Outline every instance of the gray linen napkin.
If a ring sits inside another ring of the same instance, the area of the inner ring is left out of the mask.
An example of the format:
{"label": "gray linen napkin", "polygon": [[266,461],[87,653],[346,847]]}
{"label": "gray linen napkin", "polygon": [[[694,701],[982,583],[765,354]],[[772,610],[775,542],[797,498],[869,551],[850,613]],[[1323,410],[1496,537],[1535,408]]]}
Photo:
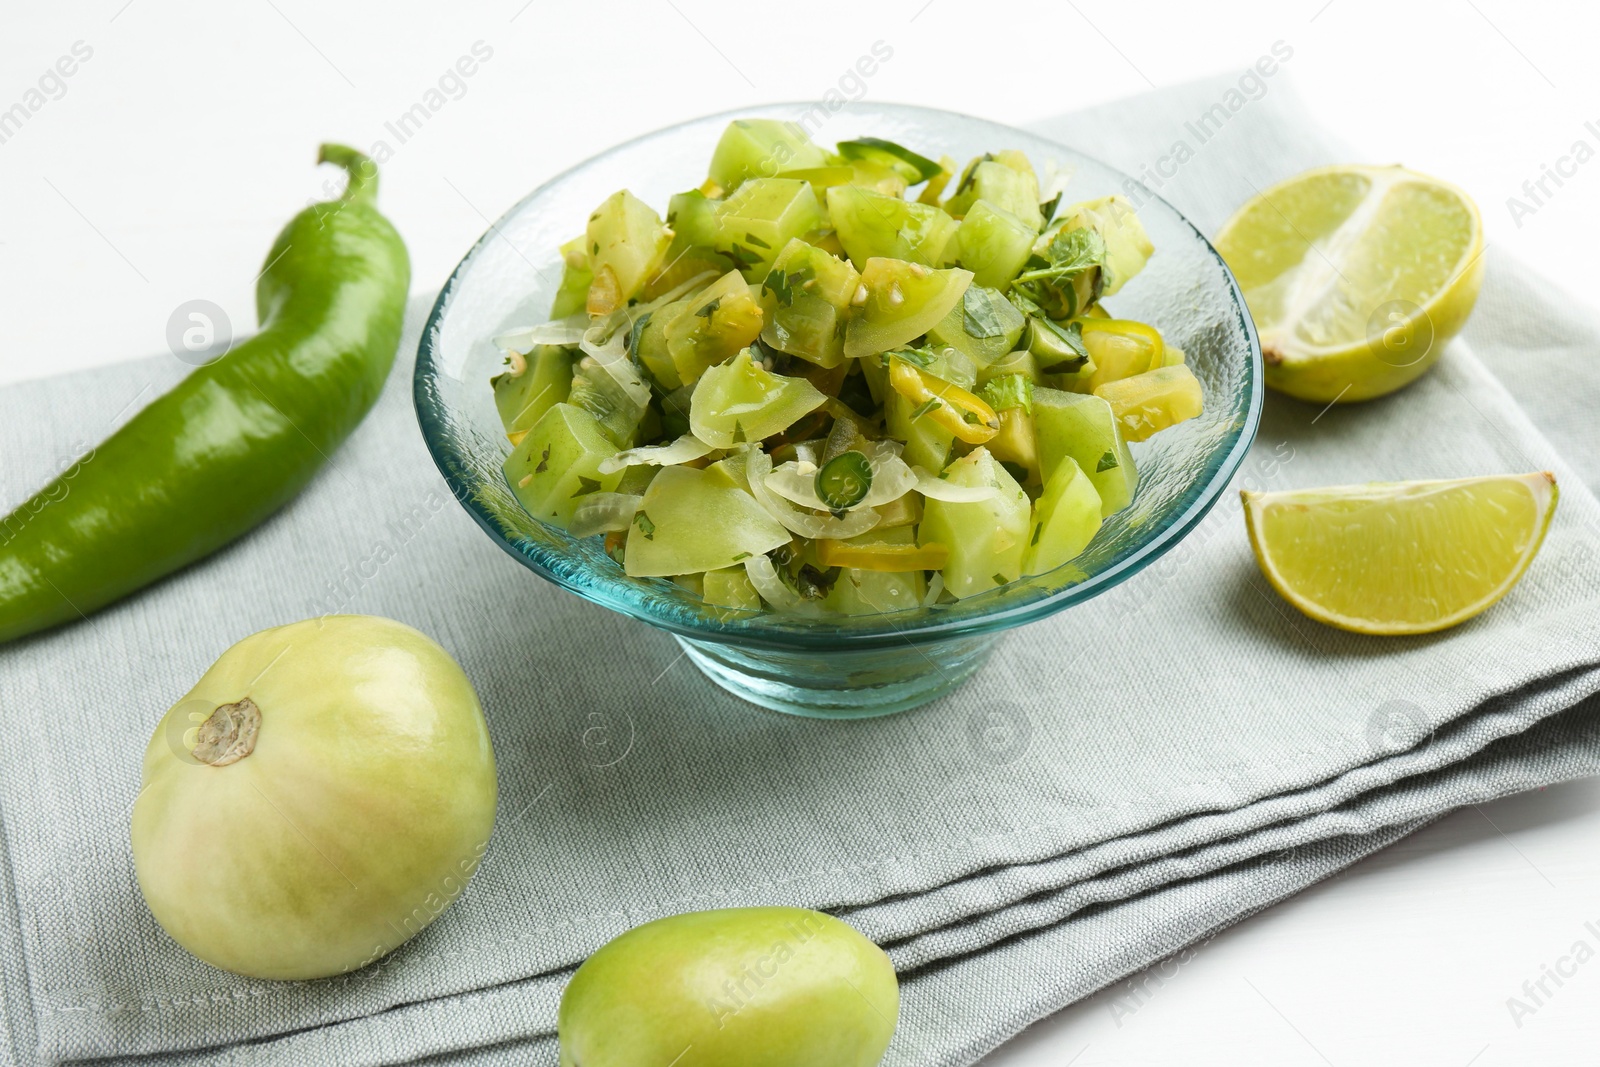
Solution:
{"label": "gray linen napkin", "polygon": [[[1382,642],[1317,627],[1275,598],[1254,569],[1233,495],[1163,561],[1098,600],[1012,634],[983,672],[955,695],[908,714],[854,723],[808,722],[759,711],[724,694],[691,670],[669,638],[553,589],[496,550],[456,506],[422,449],[409,404],[409,366],[424,303],[415,304],[397,372],[375,412],[306,494],[238,546],[86,622],[0,650],[0,1037],[16,1062],[173,1060],[257,1064],[554,1061],[554,1010],[570,968],[609,937],[644,920],[685,909],[780,902],[831,908],[887,946],[905,978],[892,1064],[966,1065],[1024,1025],[1342,868],[1454,807],[1600,771],[1600,597],[1594,425],[1582,407],[1600,397],[1600,375],[1586,357],[1600,344],[1596,320],[1491,254],[1484,294],[1467,337],[1419,384],[1386,401],[1326,411],[1273,396],[1241,485],[1265,487],[1552,468],[1562,481],[1562,505],[1541,556],[1519,587],[1493,611],[1445,635]],[[503,802],[493,842],[477,879],[446,916],[380,965],[340,980],[285,984],[240,980],[192,960],[157,928],[137,895],[125,833],[143,745],[157,717],[230,642],[263,627],[334,609],[390,615],[429,631],[460,659],[483,697],[499,759]],[[167,358],[0,390],[0,501],[13,502],[184,370]],[[1320,137],[1278,74],[1199,143],[1160,191],[1208,230],[1256,188],[1312,164],[1354,157]],[[1134,171],[1157,162],[1238,79],[1227,77],[1043,123],[1041,130]]]}

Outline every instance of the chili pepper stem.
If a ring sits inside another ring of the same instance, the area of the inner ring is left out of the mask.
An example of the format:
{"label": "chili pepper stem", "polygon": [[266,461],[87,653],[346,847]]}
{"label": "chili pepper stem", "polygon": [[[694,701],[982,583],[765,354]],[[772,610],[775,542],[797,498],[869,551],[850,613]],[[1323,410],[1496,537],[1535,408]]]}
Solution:
{"label": "chili pepper stem", "polygon": [[378,170],[376,165],[366,154],[347,146],[334,143],[324,143],[319,148],[318,163],[333,163],[345,170],[349,176],[347,187],[339,199],[344,202],[372,202],[376,198],[378,183]]}

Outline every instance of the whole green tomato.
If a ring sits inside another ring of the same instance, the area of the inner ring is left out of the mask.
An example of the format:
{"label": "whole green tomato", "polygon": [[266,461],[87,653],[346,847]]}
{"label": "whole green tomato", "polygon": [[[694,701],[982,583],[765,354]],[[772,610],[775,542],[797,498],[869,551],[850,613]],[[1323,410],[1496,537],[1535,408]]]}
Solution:
{"label": "whole green tomato", "polygon": [[900,996],[892,964],[880,948],[844,922],[818,912],[784,906],[696,912],[663,918],[632,929],[603,946],[577,970],[563,994],[558,1019],[561,1067],[667,1067],[871,1067],[881,1060],[896,1026]]}
{"label": "whole green tomato", "polygon": [[476,694],[463,671],[446,651],[422,633],[390,619],[349,615],[320,617],[256,633],[229,648],[160,722],[144,756],[142,787],[132,812],[132,850],[139,885],[155,918],[178,943],[204,961],[256,979],[310,979],[343,973],[373,962],[424,928],[460,894],[482,859],[494,819],[497,791],[492,745]]}

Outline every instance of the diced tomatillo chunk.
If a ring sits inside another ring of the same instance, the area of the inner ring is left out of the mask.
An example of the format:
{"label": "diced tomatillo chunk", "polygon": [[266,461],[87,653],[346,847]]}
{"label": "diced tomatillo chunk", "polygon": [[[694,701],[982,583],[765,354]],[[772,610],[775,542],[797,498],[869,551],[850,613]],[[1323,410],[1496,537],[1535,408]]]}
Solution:
{"label": "diced tomatillo chunk", "polygon": [[821,406],[827,398],[806,380],[772,373],[753,361],[748,348],[727,363],[709,369],[697,383],[691,402],[690,427],[697,438],[718,448],[727,448],[739,443],[756,442],[781,432],[805,415]]}
{"label": "diced tomatillo chunk", "polygon": [[750,556],[770,551],[790,541],[791,534],[761,507],[754,498],[719,471],[678,466],[663,468],[650,483],[628,535],[624,569],[630,576],[672,576],[731,567]]}

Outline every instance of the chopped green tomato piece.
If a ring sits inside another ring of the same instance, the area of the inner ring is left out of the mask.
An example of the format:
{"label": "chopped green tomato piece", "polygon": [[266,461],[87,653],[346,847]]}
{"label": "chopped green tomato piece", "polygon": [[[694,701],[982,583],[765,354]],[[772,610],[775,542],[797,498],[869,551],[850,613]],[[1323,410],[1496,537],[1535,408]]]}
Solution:
{"label": "chopped green tomato piece", "polygon": [[806,380],[772,373],[753,361],[748,348],[727,363],[709,369],[699,381],[693,394],[690,416],[691,430],[699,440],[718,448],[727,448],[742,442],[756,442],[781,432],[805,415],[821,406],[828,399]]}
{"label": "chopped green tomato piece", "polygon": [[[626,190],[621,190],[605,200],[589,218],[586,235],[589,244],[590,264],[596,278],[591,285],[588,307],[589,314],[608,314],[639,293],[648,279],[663,265],[671,234],[653,209]],[[597,307],[596,290],[602,290],[602,297]],[[603,279],[609,271],[610,281]]]}
{"label": "chopped green tomato piece", "polygon": [[842,512],[853,507],[864,499],[872,487],[873,475],[871,464],[862,452],[851,450],[835,455],[820,467],[815,474],[815,489],[818,497],[826,507],[835,512]]}
{"label": "chopped green tomato piece", "polygon": [[573,359],[569,349],[541,344],[525,356],[518,354],[511,357],[511,369],[491,380],[497,409],[508,435],[520,435],[532,427],[550,407],[567,399],[571,387]]}
{"label": "chopped green tomato piece", "polygon": [[1201,414],[1204,405],[1201,385],[1185,365],[1161,367],[1100,386],[1094,393],[1109,403],[1126,441],[1143,441],[1160,431]]}
{"label": "chopped green tomato piece", "polygon": [[761,339],[779,351],[794,355],[828,369],[844,362],[844,338],[853,300],[862,279],[851,264],[796,238],[784,247],[760,286],[764,323]]}
{"label": "chopped green tomato piece", "polygon": [[1085,380],[1094,373],[1096,366],[1084,341],[1081,321],[1059,323],[1044,316],[1029,316],[1025,340],[1027,348],[1035,358],[1041,374],[1072,375]]}
{"label": "chopped green tomato piece", "polygon": [[710,180],[730,193],[745,179],[753,177],[773,177],[791,170],[820,167],[828,163],[827,153],[812,142],[804,129],[793,121],[770,119],[742,119],[731,122],[722,135],[713,153],[709,169]]}
{"label": "chopped green tomato piece", "polygon": [[723,276],[693,298],[689,306],[664,327],[667,347],[680,380],[687,385],[697,381],[706,368],[722,363],[753,342],[760,332],[763,321],[762,311],[741,274],[736,269]]}
{"label": "chopped green tomato piece", "polygon": [[587,235],[581,235],[559,247],[563,262],[563,273],[550,313],[551,320],[559,320],[585,311],[588,293],[594,277],[589,264]]}
{"label": "chopped green tomato piece", "polygon": [[1080,555],[1094,537],[1102,521],[1102,505],[1097,491],[1088,475],[1069,456],[1058,464],[1033,508],[1030,541],[1023,563],[1023,574],[1040,575],[1052,571]]}
{"label": "chopped green tomato piece", "polygon": [[600,474],[599,463],[619,451],[617,445],[609,438],[591,414],[570,404],[560,403],[552,406],[527,434],[504,463],[504,472],[522,506],[534,517],[566,529],[583,498],[591,492],[615,490],[622,473]]}
{"label": "chopped green tomato piece", "polygon": [[921,467],[929,471],[940,471],[948,461],[955,437],[943,424],[928,416],[933,406],[924,401],[917,401],[891,389],[884,402],[886,429],[891,436],[905,443],[902,457],[907,464]]}
{"label": "chopped green tomato piece", "polygon": [[996,459],[1007,465],[1020,480],[1031,485],[1039,483],[1040,463],[1038,456],[1035,425],[1030,411],[1020,406],[1014,406],[998,413],[1000,430],[987,446]]}
{"label": "chopped green tomato piece", "polygon": [[737,610],[754,612],[762,610],[761,599],[742,564],[730,567],[704,572],[702,597],[708,604]]}
{"label": "chopped green tomato piece", "polygon": [[1020,218],[983,200],[978,200],[967,213],[958,228],[956,244],[960,265],[974,272],[976,284],[998,289],[1007,286],[1023,269],[1030,257],[1037,232]]}
{"label": "chopped green tomato piece", "polygon": [[934,346],[949,346],[968,356],[980,367],[1001,359],[1015,348],[1022,335],[1026,321],[1025,316],[997,290],[983,287],[975,282],[964,291],[962,298],[943,318],[928,329],[928,342]]}
{"label": "chopped green tomato piece", "polygon": [[1159,332],[1146,324],[1131,320],[1093,318],[1079,320],[1084,344],[1093,360],[1096,369],[1083,380],[1084,391],[1093,392],[1106,383],[1120,380],[1162,366],[1164,358],[1164,342]]}
{"label": "chopped green tomato piece", "polygon": [[819,228],[823,222],[820,206],[811,186],[806,182],[787,178],[751,178],[741,184],[717,210],[713,247],[731,258],[745,273],[748,280],[757,281],[764,277],[773,261],[789,241]]}
{"label": "chopped green tomato piece", "polygon": [[932,270],[922,265],[891,258],[874,258],[866,260],[854,302],[859,302],[860,314],[848,323],[843,354],[852,358],[874,354],[905,346],[935,325],[958,304],[971,281],[971,272],[959,269]]}
{"label": "chopped green tomato piece", "polygon": [[661,469],[644,495],[628,536],[624,568],[630,576],[668,576],[722,569],[755,554],[763,554],[789,542],[792,536],[747,493],[720,471],[674,466]]}
{"label": "chopped green tomato piece", "polygon": [[1132,457],[1109,404],[1100,397],[1036,387],[1034,393],[1034,418],[1043,480],[1046,485],[1065,458],[1072,458],[1090,478],[1101,498],[1102,514],[1107,517],[1130,504],[1139,482]]}
{"label": "chopped green tomato piece", "polygon": [[937,206],[949,182],[955,175],[957,164],[953,158],[944,154],[939,160],[940,172],[929,179],[927,184],[917,198],[922,203]]}
{"label": "chopped green tomato piece", "polygon": [[1025,172],[1000,161],[980,159],[970,168],[957,192],[944,206],[951,215],[966,215],[978,201],[987,201],[992,207],[1009,213],[1020,220],[1036,234],[1043,224],[1037,179],[1030,166]]}
{"label": "chopped green tomato piece", "polygon": [[941,426],[957,438],[968,444],[982,444],[995,436],[999,428],[998,416],[992,408],[977,396],[961,388],[927,373],[898,355],[890,358],[890,385],[895,391],[919,407],[913,409]]}
{"label": "chopped green tomato piece", "polygon": [[690,307],[693,298],[685,298],[664,305],[649,313],[632,346],[631,353],[636,363],[644,367],[663,389],[670,392],[680,387],[682,382],[668,347],[666,328]]}
{"label": "chopped green tomato piece", "polygon": [[1067,232],[1078,229],[1092,229],[1099,234],[1105,245],[1104,278],[1102,295],[1112,295],[1143,269],[1154,250],[1147,234],[1129,202],[1120,196],[1114,195],[1069,205],[1062,214],[1060,222],[1050,228]]}
{"label": "chopped green tomato piece", "polygon": [[920,495],[914,492],[908,492],[895,500],[874,508],[880,517],[872,532],[878,533],[897,528],[913,526],[921,521],[923,514],[922,499]]}
{"label": "chopped green tomato piece", "polygon": [[941,172],[941,165],[894,142],[872,137],[864,137],[856,140],[838,142],[837,151],[844,159],[852,161],[860,160],[874,162],[890,167],[902,176],[909,186],[931,179]]}
{"label": "chopped green tomato piece", "polygon": [[701,190],[691,190],[671,196],[666,222],[674,232],[673,247],[675,251],[683,247],[711,247],[716,232],[718,208],[721,202],[708,197]]}
{"label": "chopped green tomato piece", "polygon": [[829,610],[844,615],[868,615],[917,608],[927,592],[922,571],[886,572],[855,568],[845,568],[840,571],[822,604]]}
{"label": "chopped green tomato piece", "polygon": [[945,588],[958,598],[965,598],[1019,578],[1031,531],[1029,498],[1015,480],[985,448],[979,448],[947,466],[943,478],[952,485],[973,488],[993,487],[996,495],[979,501],[959,503],[932,499],[926,501],[924,519],[918,531],[918,544],[940,543],[949,547],[950,557],[942,571]]}
{"label": "chopped green tomato piece", "polygon": [[[607,436],[620,448],[630,447],[635,441],[647,408],[641,403],[609,372],[590,357],[583,357],[575,369],[567,402],[593,416]],[[648,396],[648,388],[630,366],[624,370],[638,383],[633,388],[636,395]]]}
{"label": "chopped green tomato piece", "polygon": [[1040,372],[1039,363],[1032,353],[1026,350],[1018,350],[1007,354],[999,360],[985,367],[981,367],[978,372],[978,383],[982,385],[996,378],[1011,375],[1022,375],[1035,384],[1040,383]]}
{"label": "chopped green tomato piece", "polygon": [[865,160],[856,160],[849,163],[852,178],[844,185],[886,197],[900,199],[906,191],[907,183],[903,174],[891,167],[877,162]]}
{"label": "chopped green tomato piece", "polygon": [[783,173],[784,177],[809,182],[819,197],[819,203],[829,187],[851,183],[856,178],[856,172],[852,166],[844,164],[831,164],[816,167],[788,170]]}
{"label": "chopped green tomato piece", "polygon": [[959,349],[947,344],[930,347],[909,347],[875,357],[863,357],[862,366],[871,364],[886,365],[892,357],[898,357],[912,363],[932,376],[969,391],[977,386],[979,365]]}
{"label": "chopped green tomato piece", "polygon": [[956,221],[939,208],[878,193],[853,185],[829,188],[827,195],[829,214],[840,242],[854,264],[865,272],[868,259],[879,258],[903,260],[927,267],[940,264],[958,228]]}

